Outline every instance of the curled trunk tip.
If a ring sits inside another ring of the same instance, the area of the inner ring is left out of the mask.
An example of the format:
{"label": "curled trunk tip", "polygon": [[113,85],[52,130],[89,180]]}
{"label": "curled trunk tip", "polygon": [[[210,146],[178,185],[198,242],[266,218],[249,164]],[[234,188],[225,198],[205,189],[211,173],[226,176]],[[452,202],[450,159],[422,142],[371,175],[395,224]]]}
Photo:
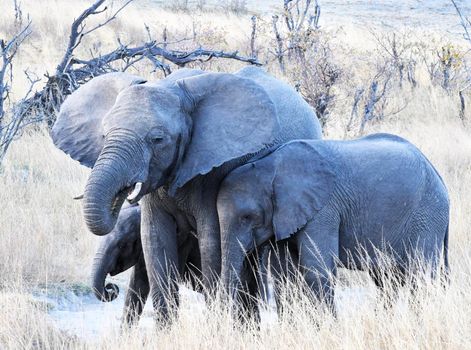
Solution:
{"label": "curled trunk tip", "polygon": [[118,297],[119,293],[119,287],[115,284],[111,283],[107,283],[104,287],[103,289],[103,293],[102,293],[94,287],[94,293],[95,295],[100,301],[105,302],[110,302],[114,300]]}

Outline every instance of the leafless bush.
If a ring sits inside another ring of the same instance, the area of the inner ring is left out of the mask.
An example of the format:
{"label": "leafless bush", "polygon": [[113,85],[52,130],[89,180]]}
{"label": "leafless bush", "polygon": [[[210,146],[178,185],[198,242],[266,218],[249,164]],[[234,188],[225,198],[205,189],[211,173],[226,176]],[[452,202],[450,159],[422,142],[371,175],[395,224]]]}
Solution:
{"label": "leafless bush", "polygon": [[283,39],[280,33],[279,27],[278,26],[279,16],[277,15],[273,15],[272,17],[273,31],[275,37],[275,41],[276,45],[274,51],[272,51],[276,58],[278,62],[280,69],[282,73],[285,73],[284,54],[284,46]]}
{"label": "leafless bush", "polygon": [[469,58],[470,51],[456,46],[450,43],[443,44],[443,41],[439,42],[432,42],[432,44],[422,44],[422,49],[420,52],[422,61],[427,69],[428,75],[432,84],[442,87],[449,95],[456,95],[459,102],[459,116],[463,121],[465,118],[466,100],[466,96],[469,92],[471,85],[471,72]]}
{"label": "leafless bush", "polygon": [[20,3],[16,0],[14,0],[14,5],[15,19],[15,23],[19,26],[21,27],[23,24],[23,14]]}
{"label": "leafless bush", "polygon": [[392,69],[392,73],[397,76],[397,82],[402,89],[405,79],[414,87],[417,85],[416,74],[415,74],[418,61],[417,51],[418,47],[416,42],[412,40],[410,31],[400,32],[395,30],[392,32],[381,35],[377,34],[375,30],[370,30],[370,32],[379,46],[378,54],[386,59]]}
{"label": "leafless bush", "polygon": [[305,0],[284,0],[283,13],[272,17],[272,29],[275,37],[273,54],[278,62],[281,72],[289,76],[305,99],[315,110],[322,126],[325,126],[330,114],[330,108],[334,101],[334,89],[342,74],[340,66],[336,64],[328,35],[319,28],[320,7],[317,1]]}
{"label": "leafless bush", "polygon": [[[451,1],[460,19],[460,24],[464,31],[463,36],[466,41],[471,45],[471,16],[465,15],[461,9],[454,0]],[[463,121],[465,117],[465,110],[466,106],[465,101],[465,94],[471,87],[471,70],[466,68],[466,78],[464,84],[460,87],[458,92],[460,101],[460,117]]]}
{"label": "leafless bush", "polygon": [[[284,58],[286,55],[288,59],[304,59],[304,52],[311,47],[314,43],[313,39],[315,34],[319,29],[320,7],[317,0],[314,3],[310,0],[283,0],[283,12],[279,15],[273,15],[272,20],[273,32],[275,36],[275,44],[276,48],[274,52],[279,62],[281,71],[284,72]],[[280,15],[285,26],[281,28],[282,24],[279,23]]]}
{"label": "leafless bush", "polygon": [[451,92],[456,89],[462,84],[463,80],[466,76],[466,52],[450,43],[444,43],[442,39],[441,41],[433,41],[430,43],[421,43],[419,52],[420,60],[425,66],[430,80],[432,84],[440,86],[447,91]]}
{"label": "leafless bush", "polygon": [[284,0],[284,10],[283,14],[288,33],[288,42],[287,51],[289,56],[294,55],[298,58],[302,59],[306,50],[312,43],[312,39],[311,35],[319,29],[320,7],[317,0],[314,3],[310,0]]}
{"label": "leafless bush", "polygon": [[387,61],[377,66],[376,72],[372,77],[362,82],[356,89],[353,98],[351,113],[345,132],[346,134],[352,131],[356,134],[363,134],[365,128],[368,123],[384,119],[386,115],[385,112],[389,102],[392,85],[392,79],[394,75],[396,67],[391,66],[391,62]]}
{"label": "leafless bush", "polygon": [[303,52],[302,58],[298,58],[295,64],[291,64],[289,68],[289,73],[295,82],[298,89],[307,102],[314,108],[321,124],[323,128],[330,117],[330,111],[334,102],[335,94],[335,87],[341,78],[343,73],[341,67],[335,63],[333,52],[328,41],[324,41],[324,38],[318,38],[315,43],[307,50]]}
{"label": "leafless bush", "polygon": [[450,90],[452,86],[451,86],[461,75],[461,71],[463,56],[461,52],[452,45],[450,44],[448,45],[442,46],[440,50],[437,50],[438,64],[440,74],[441,78],[441,86],[446,90]]}
{"label": "leafless bush", "polygon": [[[24,119],[28,116],[23,113],[23,105],[21,101],[13,106],[12,111],[7,112],[5,108],[6,104],[9,100],[11,90],[11,86],[13,82],[13,61],[21,45],[28,37],[31,33],[31,21],[27,21],[29,22],[23,27],[9,40],[0,39],[0,128],[0,165],[4,156],[15,136],[25,125],[28,122]],[[30,96],[34,86],[38,80],[33,78],[25,72],[31,84],[25,98]],[[15,12],[17,15],[16,19],[21,17],[15,1]]]}

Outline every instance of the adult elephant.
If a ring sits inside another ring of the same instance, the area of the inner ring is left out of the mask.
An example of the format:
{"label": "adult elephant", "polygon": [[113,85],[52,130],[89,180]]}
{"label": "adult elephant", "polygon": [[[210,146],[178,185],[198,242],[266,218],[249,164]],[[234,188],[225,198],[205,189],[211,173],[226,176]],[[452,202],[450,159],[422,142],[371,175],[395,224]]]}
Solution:
{"label": "adult elephant", "polygon": [[105,235],[113,229],[120,208],[126,197],[131,203],[141,200],[142,212],[141,233],[143,249],[150,282],[154,309],[166,317],[171,303],[177,295],[175,273],[178,262],[178,248],[181,238],[176,232],[187,232],[186,226],[197,232],[201,256],[201,264],[206,286],[210,289],[220,272],[221,250],[216,202],[219,184],[228,172],[271,146],[295,139],[321,139],[321,128],[314,112],[295,90],[256,67],[247,67],[235,73],[208,73],[198,70],[182,69],[157,82],[147,82],[142,78],[124,73],[112,73],[95,78],[75,91],[63,104],[52,133],[53,140],[58,147],[83,164],[93,168],[85,188],[83,210],[87,226],[95,235]]}

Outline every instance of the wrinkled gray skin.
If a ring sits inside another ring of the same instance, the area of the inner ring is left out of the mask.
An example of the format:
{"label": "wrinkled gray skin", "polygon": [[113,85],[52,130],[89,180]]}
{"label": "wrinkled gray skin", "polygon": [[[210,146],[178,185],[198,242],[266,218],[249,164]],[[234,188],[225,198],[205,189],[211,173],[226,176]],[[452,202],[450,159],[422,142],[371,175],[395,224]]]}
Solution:
{"label": "wrinkled gray skin", "polygon": [[383,252],[393,254],[395,265],[393,270],[403,277],[415,268],[414,264],[422,254],[426,262],[431,264],[435,275],[443,250],[446,270],[448,271],[448,239],[449,201],[446,187],[435,169],[417,148],[402,138],[387,134],[378,134],[351,141],[316,141],[302,140],[289,142],[263,158],[243,166],[230,173],[222,183],[217,202],[221,230],[222,248],[222,279],[232,295],[243,280],[243,263],[245,255],[271,239],[281,243],[292,245],[288,252],[293,252],[306,281],[315,294],[332,306],[334,294],[333,286],[328,276],[336,273],[336,261],[351,269],[361,269],[364,265],[365,252],[371,259],[371,272],[374,277],[378,276],[380,265],[374,247]]}
{"label": "wrinkled gray skin", "polygon": [[[137,321],[142,313],[150,288],[142,249],[140,233],[141,209],[137,204],[133,205],[124,204],[119,214],[117,222],[113,230],[107,235],[103,237],[95,256],[91,277],[93,290],[97,298],[102,301],[112,301],[118,296],[119,288],[111,283],[106,284],[106,278],[108,274],[114,276],[134,266],[130,280],[123,312],[123,321],[130,326]],[[193,239],[188,240],[187,244],[179,247],[180,256],[186,257],[185,262],[181,262],[182,269],[180,272],[182,276],[190,281],[195,290],[199,287],[197,282],[200,278],[199,266],[200,256],[196,238],[192,234]]]}
{"label": "wrinkled gray skin", "polygon": [[120,208],[126,196],[139,181],[143,183],[142,189],[133,202],[140,201],[142,208],[141,237],[154,308],[165,320],[168,316],[169,307],[176,302],[177,294],[176,280],[179,261],[178,247],[187,239],[190,231],[197,232],[205,286],[210,290],[220,272],[221,250],[216,200],[220,182],[231,169],[247,162],[255,154],[262,152],[270,146],[298,138],[315,139],[321,138],[321,129],[314,112],[295,90],[258,68],[248,66],[236,73],[207,73],[198,70],[182,69],[157,82],[147,83],[141,78],[123,73],[113,73],[95,78],[74,92],[63,104],[52,133],[54,144],[83,164],[93,168],[84,192],[84,214],[87,225],[94,234],[105,235],[113,229]]}

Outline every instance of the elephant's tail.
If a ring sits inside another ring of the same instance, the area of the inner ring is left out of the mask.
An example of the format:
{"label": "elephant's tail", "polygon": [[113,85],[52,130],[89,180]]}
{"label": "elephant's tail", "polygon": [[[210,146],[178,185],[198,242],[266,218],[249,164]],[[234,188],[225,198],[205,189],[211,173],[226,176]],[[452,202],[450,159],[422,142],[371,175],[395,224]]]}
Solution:
{"label": "elephant's tail", "polygon": [[444,259],[444,264],[442,268],[442,272],[444,284],[445,287],[449,285],[450,283],[450,276],[449,255],[449,248],[448,250],[449,244],[449,224],[448,222],[447,226],[444,239],[443,253]]}

